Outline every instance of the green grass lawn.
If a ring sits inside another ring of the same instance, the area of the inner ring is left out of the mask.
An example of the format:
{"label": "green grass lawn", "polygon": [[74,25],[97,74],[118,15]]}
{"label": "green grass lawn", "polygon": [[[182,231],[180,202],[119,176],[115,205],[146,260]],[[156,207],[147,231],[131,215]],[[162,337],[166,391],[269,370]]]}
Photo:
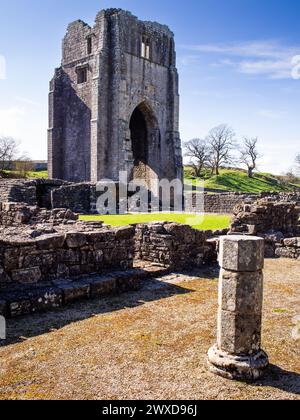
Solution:
{"label": "green grass lawn", "polygon": [[[295,187],[295,185],[284,185],[279,182],[278,178],[270,174],[259,173],[255,173],[255,175],[252,179],[248,177],[246,171],[240,170],[224,169],[220,171],[220,175],[210,177],[207,175],[204,179],[204,184],[205,188],[214,190],[227,191],[250,193],[258,193],[272,191],[282,192],[287,191],[292,191]],[[192,180],[195,184],[196,179],[187,175],[186,180]]]}
{"label": "green grass lawn", "polygon": [[80,220],[89,221],[93,221],[97,220],[102,221],[107,225],[118,226],[124,226],[139,223],[146,223],[160,221],[172,221],[183,224],[187,224],[199,230],[215,230],[228,228],[230,223],[230,216],[224,215],[201,215],[173,213],[157,213],[153,214],[133,214],[121,215],[97,216],[86,215],[80,216]]}
{"label": "green grass lawn", "polygon": [[48,171],[46,170],[44,171],[32,171],[28,172],[28,178],[33,179],[40,178],[47,179],[48,177]]}

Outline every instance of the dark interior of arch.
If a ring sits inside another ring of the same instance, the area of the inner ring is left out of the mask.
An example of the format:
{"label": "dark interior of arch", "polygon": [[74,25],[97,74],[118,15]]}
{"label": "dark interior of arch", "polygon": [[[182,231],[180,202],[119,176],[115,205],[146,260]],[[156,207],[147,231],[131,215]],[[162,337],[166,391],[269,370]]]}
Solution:
{"label": "dark interior of arch", "polygon": [[135,164],[137,166],[140,162],[147,163],[148,159],[148,140],[147,123],[143,112],[137,107],[132,115],[130,123],[130,127],[132,144],[133,153]]}

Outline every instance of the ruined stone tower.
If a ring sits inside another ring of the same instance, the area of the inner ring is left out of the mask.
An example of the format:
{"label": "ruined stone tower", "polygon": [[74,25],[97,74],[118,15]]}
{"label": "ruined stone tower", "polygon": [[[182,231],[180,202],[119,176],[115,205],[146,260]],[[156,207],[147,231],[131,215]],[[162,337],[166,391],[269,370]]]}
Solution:
{"label": "ruined stone tower", "polygon": [[54,77],[50,84],[49,109],[49,177],[76,182],[87,181],[96,182],[106,177],[118,182],[120,171],[128,171],[130,179],[141,178],[148,180],[156,174],[159,179],[166,178],[171,179],[182,178],[182,157],[179,130],[179,101],[174,36],[168,27],[157,23],[140,21],[130,13],[119,9],[110,9],[99,11],[93,28],[80,20],[70,24],[63,42],[63,54],[61,67],[56,69]]}

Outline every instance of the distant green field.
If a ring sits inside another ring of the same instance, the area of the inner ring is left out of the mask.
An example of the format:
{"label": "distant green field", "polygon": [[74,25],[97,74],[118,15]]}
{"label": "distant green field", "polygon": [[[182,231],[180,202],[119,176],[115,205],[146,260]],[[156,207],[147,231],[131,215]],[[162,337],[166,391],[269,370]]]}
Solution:
{"label": "distant green field", "polygon": [[31,171],[29,172],[28,173],[28,178],[34,179],[36,178],[40,178],[47,179],[48,177],[48,171]]}
{"label": "distant green field", "polygon": [[[228,191],[250,193],[257,193],[271,191],[283,192],[292,190],[297,186],[292,184],[284,185],[278,181],[280,180],[271,174],[256,173],[253,179],[248,177],[246,171],[240,170],[224,169],[220,171],[220,176],[204,177],[204,187],[213,190]],[[186,180],[192,180],[194,184],[197,180],[190,176],[186,172]]]}
{"label": "distant green field", "polygon": [[187,224],[199,230],[215,230],[228,228],[230,223],[230,216],[222,215],[210,215],[198,216],[194,214],[168,213],[155,213],[151,214],[132,214],[124,215],[94,216],[86,215],[80,216],[80,220],[89,221],[93,221],[97,220],[102,221],[107,225],[118,226],[124,226],[132,224],[153,222],[160,221],[171,221],[183,224]]}
{"label": "distant green field", "polygon": [[[34,179],[41,178],[45,179],[48,178],[48,171],[29,171],[28,173],[27,171],[26,177],[30,179]],[[17,171],[4,171],[7,175],[11,175],[15,178],[17,178],[19,175]]]}

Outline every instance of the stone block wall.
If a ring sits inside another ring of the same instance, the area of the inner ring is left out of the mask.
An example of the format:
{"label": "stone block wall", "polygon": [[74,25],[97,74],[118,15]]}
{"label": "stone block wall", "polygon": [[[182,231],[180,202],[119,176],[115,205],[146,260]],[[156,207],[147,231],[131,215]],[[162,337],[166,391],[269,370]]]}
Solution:
{"label": "stone block wall", "polygon": [[285,238],[283,234],[279,232],[260,235],[265,239],[265,258],[283,258],[300,259],[300,235],[296,237]]}
{"label": "stone block wall", "polygon": [[158,222],[160,223],[141,224],[136,226],[135,243],[135,254],[137,259],[153,262],[176,269],[185,268],[200,267],[207,263],[216,261],[216,246],[214,241],[209,241],[207,233],[193,229],[189,226],[166,222]]}
{"label": "stone block wall", "polygon": [[227,214],[232,214],[234,209],[236,205],[240,204],[249,199],[253,200],[258,197],[254,194],[254,195],[235,193],[214,194],[210,194],[206,193],[202,194],[200,202],[203,202],[203,207],[199,209],[196,204],[196,194],[200,194],[202,193],[192,193],[192,200],[186,201],[185,210],[187,212],[202,212],[204,207],[204,213]]}
{"label": "stone block wall", "polygon": [[9,180],[2,179],[0,182],[0,202],[20,202],[25,203],[28,205],[37,205],[36,187],[36,183],[34,181],[16,180]]}
{"label": "stone block wall", "polygon": [[22,238],[1,239],[0,246],[0,289],[11,289],[26,286],[36,286],[60,278],[66,279],[94,273],[100,273],[106,269],[114,270],[131,268],[133,264],[134,250],[134,228],[130,227],[118,228],[104,228],[96,230],[80,229],[80,224],[78,230],[74,227],[69,231],[40,236],[36,238]]}
{"label": "stone block wall", "polygon": [[[255,203],[258,199],[266,199],[272,202],[293,202],[300,206],[300,192],[288,193],[264,192],[266,193],[256,194],[232,193],[211,194],[205,193],[200,200],[203,204],[205,213],[226,214],[233,214],[234,211],[237,205],[246,203],[247,204]],[[192,193],[192,200],[186,202],[185,211],[188,212],[196,212],[203,211],[203,208],[197,208],[196,201],[196,194],[202,194],[200,193]]]}
{"label": "stone block wall", "polygon": [[254,235],[271,232],[280,232],[285,235],[295,235],[300,232],[299,225],[300,207],[298,207],[296,203],[288,202],[282,202],[270,201],[266,199],[261,199],[252,204],[238,205],[234,211],[234,215],[231,226],[231,233],[245,233]]}
{"label": "stone block wall", "polygon": [[299,259],[300,261],[300,237],[296,237],[294,238],[289,238],[285,239],[276,247],[275,252],[275,256],[281,258],[288,258]]}
{"label": "stone block wall", "polygon": [[69,208],[76,212],[84,214],[91,212],[91,189],[93,185],[95,190],[95,184],[83,183],[79,184],[75,184],[62,186],[52,191],[51,200],[53,208]]}
{"label": "stone block wall", "polygon": [[230,230],[231,235],[239,233],[250,235],[257,235],[263,237],[265,241],[265,257],[270,258],[279,257],[300,259],[300,228],[299,224],[300,208],[297,204],[297,201],[293,202],[284,201],[278,202],[269,197],[264,199],[259,200],[252,204],[248,204],[238,205],[235,209]]}
{"label": "stone block wall", "polygon": [[41,209],[36,206],[27,206],[26,204],[18,203],[0,203],[0,226],[7,227],[18,226],[24,224],[32,224],[32,225],[42,223],[46,224],[49,223],[56,225],[78,220],[78,215],[75,214],[70,210],[63,208],[57,208],[53,210]]}
{"label": "stone block wall", "polygon": [[[30,206],[34,206],[36,205],[50,209],[52,207],[51,200],[51,191],[56,189],[64,185],[68,185],[68,183],[64,181],[59,180],[39,179],[32,180],[16,179],[0,179],[0,202],[6,202],[25,203]],[[65,207],[64,205],[59,207]]]}

